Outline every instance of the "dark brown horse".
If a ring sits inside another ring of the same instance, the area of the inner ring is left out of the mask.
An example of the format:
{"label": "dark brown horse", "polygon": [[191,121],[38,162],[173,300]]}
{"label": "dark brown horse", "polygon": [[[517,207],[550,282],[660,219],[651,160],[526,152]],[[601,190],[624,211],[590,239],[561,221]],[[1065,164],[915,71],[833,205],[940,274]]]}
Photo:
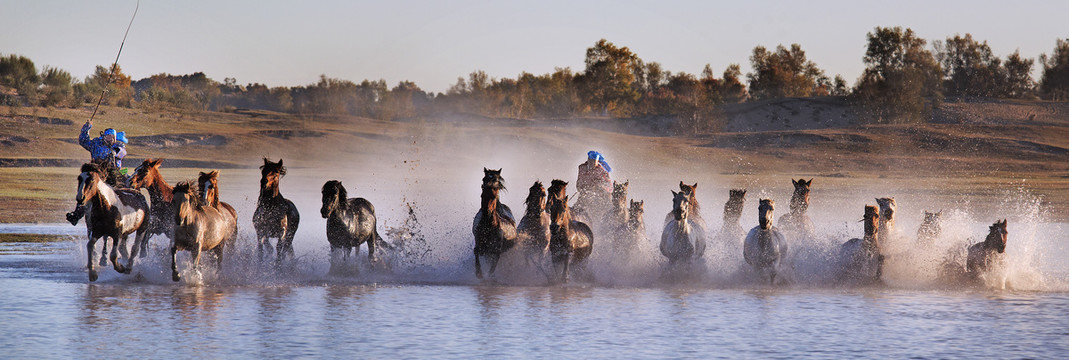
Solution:
{"label": "dark brown horse", "polygon": [[743,212],[746,193],[746,189],[729,189],[729,198],[724,207],[723,224],[718,236],[720,242],[730,245],[737,245],[748,235],[739,222]]}
{"label": "dark brown horse", "polygon": [[878,283],[882,276],[882,269],[884,260],[878,235],[880,216],[878,208],[874,206],[865,206],[865,211],[863,219],[864,227],[864,237],[852,239],[843,244],[840,250],[841,271],[839,279],[864,284]]}
{"label": "dark brown horse", "polygon": [[143,254],[147,253],[147,239],[153,235],[162,235],[173,241],[174,231],[174,209],[171,203],[173,197],[172,193],[173,189],[163,178],[159,171],[160,166],[163,159],[145,159],[134,171],[131,181],[131,186],[136,189],[147,188],[151,204],[148,233],[143,244],[134,244],[140,246],[140,250]]}
{"label": "dark brown horse", "polygon": [[619,253],[630,255],[637,245],[646,243],[647,237],[644,222],[644,201],[639,201],[631,200],[629,205],[628,214],[628,218],[625,224],[615,232],[618,244],[617,249]]}
{"label": "dark brown horse", "polygon": [[191,252],[194,270],[198,267],[201,251],[214,251],[216,258],[217,268],[221,269],[224,248],[232,245],[237,233],[236,214],[224,208],[218,208],[202,203],[202,198],[195,187],[188,182],[180,182],[174,187],[172,204],[175,208],[175,236],[171,250],[172,265],[172,281],[180,281],[180,275],[177,268],[177,250],[187,250]]}
{"label": "dark brown horse", "polygon": [[368,247],[368,258],[370,262],[375,262],[377,247],[387,245],[377,231],[377,221],[374,205],[364,198],[348,198],[346,190],[341,182],[337,180],[329,180],[322,186],[322,200],[321,215],[327,220],[326,232],[331,254],[331,272],[337,271],[337,261],[340,253],[343,262],[347,260],[354,248],[358,250],[360,245],[366,243]]}
{"label": "dark brown horse", "polygon": [[614,231],[625,225],[628,220],[628,214],[629,208],[627,193],[629,185],[629,180],[623,183],[619,183],[614,181],[611,201],[612,209],[606,213],[605,219],[599,225],[602,232],[609,231]]}
{"label": "dark brown horse", "polygon": [[293,256],[293,240],[300,221],[300,215],[295,205],[280,194],[279,187],[281,178],[286,175],[286,169],[281,159],[276,163],[264,158],[264,164],[260,167],[262,176],[260,182],[260,191],[256,209],[253,216],[253,222],[258,241],[258,255],[262,262],[270,246],[270,238],[278,239],[276,245],[276,265],[281,265],[285,258]]}
{"label": "dark brown horse", "polygon": [[977,276],[992,269],[1003,261],[1003,254],[1006,248],[1008,234],[1007,227],[1007,222],[1005,219],[995,223],[989,227],[989,233],[983,242],[971,245],[968,249],[967,264],[966,269],[968,273]]}
{"label": "dark brown horse", "polygon": [[550,238],[549,249],[554,267],[554,277],[551,281],[567,282],[568,278],[570,265],[580,263],[591,255],[594,237],[591,228],[583,222],[572,220],[570,211],[567,204],[568,200],[566,193],[567,182],[559,180],[552,180],[548,204],[550,215]]}
{"label": "dark brown horse", "polygon": [[472,230],[475,240],[474,252],[475,258],[475,271],[478,278],[483,279],[480,257],[486,257],[490,267],[488,274],[492,275],[496,269],[497,264],[501,254],[513,247],[517,238],[516,222],[510,209],[505,205],[499,203],[499,192],[505,189],[504,181],[501,175],[501,169],[493,170],[484,168],[484,176],[482,184],[481,202],[480,209],[474,217]]}
{"label": "dark brown horse", "polygon": [[[104,179],[107,175],[96,164],[86,164],[82,166],[78,181],[76,200],[78,207],[84,206],[88,238],[87,249],[88,261],[87,265],[90,281],[96,281],[98,277],[93,261],[96,241],[104,236],[112,239],[112,247],[110,258],[115,270],[121,273],[130,274],[139,249],[136,245],[147,238],[150,219],[148,204],[142,194],[134,191],[116,190],[105,183]],[[129,235],[136,232],[135,243],[132,254],[128,254],[126,243]],[[121,252],[122,256],[127,259],[127,266],[123,266],[117,262],[117,252]],[[105,250],[100,254],[103,259]]]}
{"label": "dark brown horse", "polygon": [[548,248],[550,236],[550,217],[546,210],[546,190],[540,181],[536,181],[529,189],[529,194],[525,201],[526,210],[518,225],[518,242],[522,244],[527,264],[541,264]]}
{"label": "dark brown horse", "polygon": [[810,203],[810,190],[813,179],[808,180],[800,179],[796,181],[792,179],[794,190],[789,206],[789,212],[780,217],[779,222],[783,231],[793,239],[808,238],[812,238],[815,232],[815,228],[813,223],[807,214],[808,207]]}

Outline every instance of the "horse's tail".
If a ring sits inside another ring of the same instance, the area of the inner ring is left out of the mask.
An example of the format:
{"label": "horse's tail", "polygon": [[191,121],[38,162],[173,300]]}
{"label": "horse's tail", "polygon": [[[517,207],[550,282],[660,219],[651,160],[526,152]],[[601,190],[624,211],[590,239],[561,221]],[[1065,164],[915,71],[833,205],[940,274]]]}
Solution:
{"label": "horse's tail", "polygon": [[376,228],[374,235],[374,239],[376,246],[377,247],[381,247],[387,249],[393,250],[395,247],[391,244],[387,242],[381,237]]}

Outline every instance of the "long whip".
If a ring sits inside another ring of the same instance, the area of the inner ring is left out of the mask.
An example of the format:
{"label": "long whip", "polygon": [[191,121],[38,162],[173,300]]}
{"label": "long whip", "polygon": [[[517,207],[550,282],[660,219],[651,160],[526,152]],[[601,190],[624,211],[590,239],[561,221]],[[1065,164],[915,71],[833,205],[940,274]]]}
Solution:
{"label": "long whip", "polygon": [[117,67],[117,63],[120,55],[133,22],[139,8],[139,0],[136,1],[135,10],[131,18],[125,33],[121,44],[117,54],[102,90],[102,92],[100,96],[89,121],[92,122],[107,91],[115,71]]}

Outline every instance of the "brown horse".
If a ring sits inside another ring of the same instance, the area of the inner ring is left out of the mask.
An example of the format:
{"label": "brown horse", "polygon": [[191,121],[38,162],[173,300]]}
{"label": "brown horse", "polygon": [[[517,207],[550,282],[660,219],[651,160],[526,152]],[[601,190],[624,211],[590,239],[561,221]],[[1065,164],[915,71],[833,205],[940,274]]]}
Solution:
{"label": "brown horse", "polygon": [[219,201],[219,187],[218,182],[219,170],[212,170],[210,173],[200,172],[198,179],[198,190],[201,195],[201,204],[213,207],[222,211],[237,220],[236,209],[228,203]]}
{"label": "brown horse", "polygon": [[165,235],[169,240],[173,240],[174,234],[174,209],[171,203],[173,189],[163,178],[159,171],[160,166],[163,159],[145,159],[134,171],[131,181],[131,186],[136,189],[147,188],[151,203],[148,233],[143,243],[134,245],[139,247],[142,254],[147,253],[148,238],[154,235]]}
{"label": "brown horse", "polygon": [[967,264],[966,268],[967,272],[974,276],[978,276],[982,273],[986,272],[999,265],[1003,260],[1003,253],[1005,252],[1008,234],[1007,227],[1007,222],[1005,219],[995,223],[989,227],[989,233],[983,242],[971,245],[968,249]]}
{"label": "brown horse", "polygon": [[796,181],[792,179],[794,190],[789,206],[789,213],[780,217],[779,222],[784,232],[793,239],[808,238],[812,238],[815,232],[815,227],[812,221],[807,214],[808,207],[810,203],[810,190],[813,179],[808,180],[800,179]]}
{"label": "brown horse", "polygon": [[880,218],[879,209],[875,206],[865,206],[865,211],[863,219],[864,227],[864,237],[851,239],[842,245],[840,252],[841,267],[839,279],[865,284],[876,283],[881,280],[884,257],[881,252],[881,246],[878,235]]}
{"label": "brown horse", "polygon": [[611,199],[612,209],[606,213],[605,219],[601,223],[599,229],[614,231],[626,225],[629,215],[628,216],[629,207],[627,193],[629,185],[629,180],[622,183],[613,181],[613,190]]}
{"label": "brown horse", "polygon": [[630,200],[628,212],[628,218],[625,224],[615,232],[617,238],[618,248],[619,252],[630,255],[637,245],[647,243],[646,231],[644,223],[644,201],[640,201]]}
{"label": "brown horse", "polygon": [[739,222],[743,212],[746,193],[746,189],[729,189],[729,198],[724,206],[723,225],[718,236],[720,242],[730,245],[737,245],[744,239],[747,234]]}
{"label": "brown horse", "polygon": [[224,248],[232,243],[236,237],[237,227],[235,214],[231,213],[226,209],[221,209],[202,203],[201,198],[191,183],[187,182],[180,182],[174,187],[172,204],[175,208],[175,236],[171,249],[172,267],[172,281],[180,281],[180,275],[177,268],[176,253],[180,250],[187,250],[191,252],[194,270],[198,267],[201,251],[214,251],[216,258],[217,268],[221,269]]}
{"label": "brown horse", "polygon": [[[687,198],[687,212],[691,222],[701,227],[703,230],[707,228],[704,220],[701,214],[701,209],[696,196],[697,183],[690,185],[686,184],[682,181],[679,182],[680,193],[684,194]],[[670,211],[665,218],[665,223],[667,223],[674,220],[675,215],[674,211]]]}
{"label": "brown horse", "polygon": [[548,248],[550,237],[550,217],[546,210],[546,191],[541,182],[537,181],[529,188],[529,194],[525,201],[526,210],[518,225],[518,242],[522,244],[527,264],[541,264]]}
{"label": "brown horse", "polygon": [[499,192],[505,189],[504,181],[501,175],[501,169],[493,170],[484,168],[480,209],[474,217],[472,230],[475,241],[474,251],[476,277],[483,279],[480,258],[485,256],[490,266],[488,274],[492,275],[495,271],[501,254],[513,247],[517,238],[516,222],[510,209],[505,205],[499,203]]}
{"label": "brown horse", "polygon": [[346,261],[354,248],[358,250],[361,244],[367,243],[368,249],[368,260],[372,262],[376,261],[376,251],[378,246],[386,244],[377,231],[377,221],[374,205],[364,198],[348,198],[346,190],[341,182],[337,180],[329,180],[322,186],[322,201],[321,214],[327,221],[326,228],[327,240],[330,245],[331,261],[331,272],[336,271],[338,254],[342,254],[342,261]]}
{"label": "brown horse", "polygon": [[300,215],[295,205],[280,194],[279,187],[281,178],[286,175],[286,169],[281,159],[276,163],[264,158],[264,163],[261,167],[260,191],[256,209],[253,215],[253,222],[258,241],[258,255],[262,262],[270,246],[270,238],[278,239],[276,245],[276,265],[281,265],[285,258],[293,256],[293,240],[300,221]]}
{"label": "brown horse", "polygon": [[570,265],[580,263],[591,255],[594,237],[591,228],[585,223],[573,219],[567,203],[568,199],[566,192],[567,183],[563,181],[554,179],[551,184],[548,204],[550,215],[550,239],[549,248],[554,269],[554,277],[551,281],[567,282],[568,278]]}
{"label": "brown horse", "polygon": [[929,246],[934,244],[935,240],[941,236],[941,226],[942,210],[935,212],[924,211],[924,218],[917,232],[917,244],[921,246]]}
{"label": "brown horse", "polygon": [[[98,277],[93,261],[96,241],[102,237],[109,237],[113,240],[110,258],[116,272],[130,274],[139,249],[136,245],[147,238],[150,217],[148,205],[142,193],[125,190],[116,190],[104,182],[106,175],[100,167],[94,164],[84,164],[78,177],[76,200],[78,207],[85,206],[85,214],[88,240],[87,247],[89,281],[96,281]],[[129,235],[136,232],[132,254],[128,254],[126,243]],[[121,252],[122,256],[128,260],[125,267],[117,262],[117,252]],[[102,251],[101,255],[102,259],[106,251]]]}

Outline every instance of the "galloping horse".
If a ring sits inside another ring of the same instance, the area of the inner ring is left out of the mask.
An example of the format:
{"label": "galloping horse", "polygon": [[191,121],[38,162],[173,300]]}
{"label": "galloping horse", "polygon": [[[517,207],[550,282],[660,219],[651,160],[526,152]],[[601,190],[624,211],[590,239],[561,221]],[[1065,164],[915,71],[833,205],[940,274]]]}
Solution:
{"label": "galloping horse", "polygon": [[875,283],[881,280],[884,257],[881,253],[881,247],[878,236],[880,216],[879,211],[876,206],[865,206],[865,212],[863,220],[865,233],[863,238],[854,238],[843,244],[840,250],[841,269],[840,280],[848,280],[863,283]]}
{"label": "galloping horse", "polygon": [[510,209],[505,205],[499,203],[499,192],[505,188],[501,174],[501,169],[493,170],[484,168],[484,175],[482,188],[480,209],[474,217],[472,230],[475,240],[474,252],[475,258],[475,269],[476,275],[479,279],[483,278],[480,261],[480,257],[485,256],[490,266],[488,274],[492,275],[496,269],[500,255],[514,246],[517,236],[516,222]]}
{"label": "galloping horse", "polygon": [[219,170],[212,170],[210,173],[200,172],[198,179],[198,190],[201,195],[201,203],[205,205],[210,206],[225,212],[236,219],[236,209],[228,203],[219,201],[219,189],[218,182]]}
{"label": "galloping horse", "polygon": [[892,246],[892,239],[897,237],[899,235],[895,226],[895,213],[897,209],[896,201],[890,197],[883,198],[876,198],[879,209],[880,217],[878,233],[879,241],[883,246]]}
{"label": "galloping horse", "polygon": [[815,232],[815,227],[813,223],[806,213],[810,202],[810,190],[813,179],[808,180],[800,179],[796,181],[792,179],[794,190],[789,206],[790,212],[780,217],[779,222],[782,226],[782,230],[795,239],[806,238],[812,238]]}
{"label": "galloping horse", "polygon": [[347,192],[341,182],[337,180],[329,180],[322,186],[322,200],[321,215],[327,220],[326,229],[327,239],[330,245],[331,259],[331,272],[335,271],[335,264],[338,253],[343,253],[343,261],[348,259],[353,248],[359,249],[360,244],[367,243],[368,249],[368,259],[373,263],[376,259],[376,249],[378,245],[385,245],[385,242],[377,232],[377,220],[374,207],[369,201],[363,198],[347,198]]}
{"label": "galloping horse", "polygon": [[1007,226],[1007,222],[1005,219],[995,223],[989,227],[989,233],[983,242],[978,243],[971,245],[968,249],[967,264],[966,271],[974,276],[978,276],[982,273],[992,270],[993,267],[1000,265],[1003,260],[1008,235]]}
{"label": "galloping horse", "polygon": [[546,210],[546,191],[541,182],[537,181],[529,188],[529,194],[525,201],[526,209],[524,216],[520,220],[518,228],[518,240],[522,245],[527,264],[535,263],[540,264],[548,248],[550,237],[550,217]]}
{"label": "galloping horse", "polygon": [[[700,207],[696,195],[696,191],[698,184],[688,185],[681,181],[679,182],[680,193],[681,193],[687,196],[688,214],[690,221],[701,227],[703,231],[707,229],[706,224],[701,214]],[[672,221],[675,216],[674,211],[670,211],[665,218],[665,223]]]}
{"label": "galloping horse", "polygon": [[645,244],[647,239],[646,231],[644,223],[644,201],[639,201],[631,200],[628,213],[628,219],[621,229],[616,231],[617,243],[623,246],[618,246],[622,252],[629,254],[639,244]]}
{"label": "galloping horse", "polygon": [[568,279],[570,265],[580,263],[591,255],[594,237],[591,228],[587,224],[580,221],[572,220],[572,215],[567,203],[566,189],[567,183],[563,181],[554,179],[551,184],[548,202],[551,222],[550,227],[550,241],[549,248],[554,268],[554,274],[556,278],[551,280],[566,283]]}
{"label": "galloping horse", "polygon": [[693,208],[690,198],[686,193],[672,191],[673,197],[673,209],[670,213],[671,217],[669,222],[665,224],[659,248],[662,255],[668,258],[670,264],[676,264],[677,262],[694,260],[702,257],[706,246],[704,228],[695,222],[691,212]]}
{"label": "galloping horse", "polygon": [[941,235],[941,224],[942,210],[935,212],[924,211],[924,218],[917,232],[917,244],[921,246],[929,246],[933,244],[935,240]]}
{"label": "galloping horse", "polygon": [[[76,200],[78,207],[84,206],[88,240],[87,249],[89,281],[95,281],[99,278],[93,262],[96,241],[102,237],[109,237],[113,240],[110,258],[116,272],[130,274],[139,250],[138,243],[145,241],[148,235],[150,214],[148,205],[143,195],[137,191],[117,190],[104,182],[105,174],[101,168],[95,164],[89,163],[82,166],[78,181]],[[126,243],[129,235],[136,232],[135,245],[132,250],[132,254],[128,254]],[[125,268],[117,260],[117,252],[121,252],[122,256],[128,260]],[[105,255],[103,250],[100,257],[103,264]]]}
{"label": "galloping horse", "polygon": [[131,186],[136,189],[147,188],[151,203],[148,232],[143,243],[134,245],[140,247],[141,253],[147,253],[148,238],[154,235],[162,235],[173,241],[174,235],[174,208],[171,203],[173,189],[163,178],[159,171],[160,165],[163,159],[146,159],[134,170],[134,174],[131,180]]}
{"label": "galloping horse", "polygon": [[232,243],[236,237],[237,231],[236,214],[225,208],[218,208],[204,203],[194,187],[188,182],[180,182],[173,189],[173,205],[175,209],[175,235],[171,251],[172,262],[171,267],[173,281],[180,281],[180,275],[177,268],[177,250],[187,250],[191,252],[194,270],[199,266],[200,252],[210,250],[215,253],[217,268],[221,269],[224,248]]}
{"label": "galloping horse", "polygon": [[626,224],[628,220],[628,205],[627,193],[629,182],[619,183],[614,181],[611,202],[612,208],[605,216],[599,227],[602,233],[615,231]]}
{"label": "galloping horse", "polygon": [[276,265],[280,265],[286,256],[293,257],[293,251],[292,242],[300,220],[300,215],[295,205],[279,193],[279,185],[281,178],[286,175],[286,169],[281,159],[275,164],[264,157],[264,164],[260,167],[262,175],[260,182],[260,191],[256,209],[253,216],[253,222],[258,241],[258,254],[261,261],[265,258],[264,251],[270,247],[269,238],[277,238],[276,251]]}
{"label": "galloping horse", "polygon": [[745,261],[759,272],[769,271],[770,275],[770,284],[774,285],[777,274],[789,249],[784,235],[773,225],[774,201],[769,199],[761,199],[759,207],[759,225],[753,228],[746,236],[743,249]]}
{"label": "galloping horse", "polygon": [[743,213],[746,189],[729,189],[729,198],[724,206],[723,225],[718,236],[719,241],[727,245],[737,245],[747,234],[740,224],[740,219]]}

